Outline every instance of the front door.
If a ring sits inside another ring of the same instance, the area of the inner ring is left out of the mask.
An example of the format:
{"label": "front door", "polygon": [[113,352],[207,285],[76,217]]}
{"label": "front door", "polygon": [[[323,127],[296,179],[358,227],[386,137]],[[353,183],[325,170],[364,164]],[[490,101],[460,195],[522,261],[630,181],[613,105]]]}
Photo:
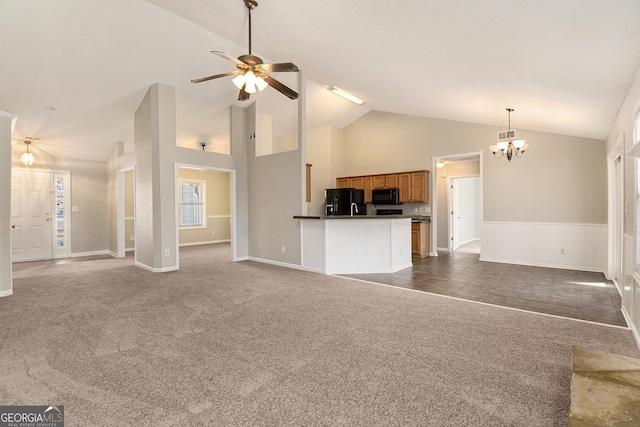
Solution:
{"label": "front door", "polygon": [[12,196],[11,213],[12,235],[12,261],[22,261],[52,258],[52,207],[51,184],[51,172],[45,172],[13,169],[12,174]]}

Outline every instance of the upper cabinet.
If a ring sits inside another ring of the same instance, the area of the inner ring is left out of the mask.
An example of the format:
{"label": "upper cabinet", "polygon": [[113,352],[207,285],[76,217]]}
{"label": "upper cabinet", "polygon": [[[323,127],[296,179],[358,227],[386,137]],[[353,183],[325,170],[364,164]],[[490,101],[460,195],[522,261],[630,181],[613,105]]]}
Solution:
{"label": "upper cabinet", "polygon": [[429,202],[429,192],[428,181],[429,171],[416,171],[414,172],[409,172],[398,174],[398,179],[399,183],[398,187],[400,190],[400,201],[404,203],[408,203]]}
{"label": "upper cabinet", "polygon": [[372,177],[373,183],[373,189],[396,188],[398,187],[398,174],[386,174],[382,175],[375,175]]}
{"label": "upper cabinet", "polygon": [[337,178],[336,181],[336,188],[348,188],[349,186],[349,178]]}
{"label": "upper cabinet", "polygon": [[351,187],[364,190],[364,195],[365,203],[371,203],[372,199],[371,194],[371,189],[388,188],[400,188],[400,202],[405,203],[425,203],[429,202],[429,188],[428,183],[429,175],[429,171],[428,170],[418,171],[366,176],[342,177],[336,179],[336,187],[341,188]]}

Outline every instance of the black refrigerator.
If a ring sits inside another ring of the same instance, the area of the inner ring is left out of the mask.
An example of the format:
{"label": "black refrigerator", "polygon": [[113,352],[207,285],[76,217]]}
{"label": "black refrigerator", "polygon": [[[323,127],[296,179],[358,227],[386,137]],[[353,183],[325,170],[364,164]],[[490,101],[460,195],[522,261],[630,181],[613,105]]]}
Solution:
{"label": "black refrigerator", "polygon": [[327,216],[340,215],[351,215],[352,203],[356,204],[353,210],[353,215],[366,215],[366,206],[364,202],[364,190],[352,188],[339,188],[337,189],[325,189],[325,212]]}

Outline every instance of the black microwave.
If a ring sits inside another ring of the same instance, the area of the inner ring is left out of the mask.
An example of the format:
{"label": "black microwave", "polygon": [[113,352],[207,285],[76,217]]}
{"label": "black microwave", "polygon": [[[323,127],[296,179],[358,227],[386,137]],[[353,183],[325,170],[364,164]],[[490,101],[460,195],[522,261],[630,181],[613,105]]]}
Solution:
{"label": "black microwave", "polygon": [[372,189],[372,203],[378,205],[395,205],[400,204],[400,197],[398,188],[388,188],[384,189]]}

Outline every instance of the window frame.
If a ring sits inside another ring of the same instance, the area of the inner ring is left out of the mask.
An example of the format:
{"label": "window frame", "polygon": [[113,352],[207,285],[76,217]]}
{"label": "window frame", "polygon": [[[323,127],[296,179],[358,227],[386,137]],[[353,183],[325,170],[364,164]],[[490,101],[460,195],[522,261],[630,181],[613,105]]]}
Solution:
{"label": "window frame", "polygon": [[[179,179],[178,182],[177,196],[178,202],[178,226],[179,230],[196,229],[207,229],[207,197],[206,180],[190,179],[184,179]],[[201,224],[191,225],[182,225],[182,205],[201,205]],[[197,203],[193,202],[182,202],[181,189],[182,184],[201,185],[202,190],[201,201]]]}

